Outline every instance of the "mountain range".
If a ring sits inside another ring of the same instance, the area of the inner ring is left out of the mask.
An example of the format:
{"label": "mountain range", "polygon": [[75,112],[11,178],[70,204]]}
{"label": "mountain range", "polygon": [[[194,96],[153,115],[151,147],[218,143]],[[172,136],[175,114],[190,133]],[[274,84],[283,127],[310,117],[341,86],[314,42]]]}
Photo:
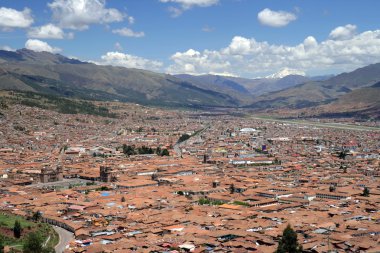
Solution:
{"label": "mountain range", "polygon": [[202,75],[198,76],[185,74],[177,75],[162,74],[144,70],[120,67],[99,65],[68,58],[62,55],[45,52],[36,52],[25,49],[21,49],[14,52],[0,50],[0,89],[26,91],[48,94],[72,98],[133,102],[147,105],[177,107],[244,107],[256,110],[295,109],[319,108],[318,111],[327,112],[332,111],[343,112],[352,110],[357,111],[378,112],[380,100],[379,92],[380,72],[380,63],[371,65],[346,73],[335,76],[307,77],[300,71],[285,69],[280,72],[264,78],[249,79],[245,78],[215,75]]}
{"label": "mountain range", "polygon": [[202,106],[237,106],[238,102],[227,94],[201,88],[170,75],[156,73],[144,70],[98,65],[67,58],[61,55],[44,52],[36,52],[29,50],[23,49],[16,52],[0,51],[0,89],[27,91],[76,98],[98,100],[114,100],[139,103],[148,105],[193,107]]}

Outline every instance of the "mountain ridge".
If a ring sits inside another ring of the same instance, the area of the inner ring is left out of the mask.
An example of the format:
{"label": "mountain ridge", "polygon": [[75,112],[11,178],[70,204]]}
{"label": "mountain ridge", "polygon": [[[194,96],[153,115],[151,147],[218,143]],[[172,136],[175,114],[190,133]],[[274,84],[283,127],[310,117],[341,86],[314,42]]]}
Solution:
{"label": "mountain ridge", "polygon": [[360,101],[360,108],[364,110],[374,112],[378,110],[379,102],[376,95],[380,85],[380,63],[370,65],[345,73],[330,77],[307,77],[299,75],[287,75],[282,78],[267,78],[251,79],[237,77],[214,75],[204,75],[198,76],[182,74],[178,75],[172,75],[144,70],[113,66],[97,65],[93,63],[68,58],[62,55],[21,49],[14,52],[0,50],[0,89],[27,91],[72,98],[129,102],[155,106],[206,108],[210,107],[245,108],[261,111],[283,109],[294,110],[319,108],[325,111],[357,110],[359,107],[353,106],[352,101]]}
{"label": "mountain ridge", "polygon": [[97,65],[65,57],[61,55],[44,52],[36,52],[25,49],[14,52],[0,50],[1,68],[0,81],[0,89],[9,89],[24,90],[50,94],[88,99],[111,100],[140,103],[150,105],[197,107],[202,106],[236,106],[240,103],[228,95],[210,90],[203,89],[167,74],[161,74],[139,69],[130,69],[122,67]]}

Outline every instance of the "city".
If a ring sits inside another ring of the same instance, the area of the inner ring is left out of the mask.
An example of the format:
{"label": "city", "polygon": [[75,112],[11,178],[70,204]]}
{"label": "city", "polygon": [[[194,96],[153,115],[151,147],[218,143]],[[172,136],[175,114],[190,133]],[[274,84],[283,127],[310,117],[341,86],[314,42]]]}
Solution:
{"label": "city", "polygon": [[[108,106],[127,113],[116,119],[85,115],[66,115],[36,108],[13,106],[6,110],[5,117],[13,120],[2,122],[0,131],[2,136],[1,163],[1,212],[28,217],[39,211],[41,221],[63,228],[73,234],[68,237],[66,252],[163,252],[169,250],[200,252],[246,252],[250,251],[274,252],[285,227],[290,224],[297,234],[305,252],[349,251],[356,252],[377,252],[379,248],[379,148],[380,130],[349,130],[309,126],[238,117],[222,113],[218,114],[156,109],[138,105],[116,103]],[[183,136],[187,136],[183,142],[176,142]],[[166,148],[169,154],[161,155]]]}
{"label": "city", "polygon": [[380,1],[308,0],[47,0],[0,0],[0,253],[250,253],[380,253]]}

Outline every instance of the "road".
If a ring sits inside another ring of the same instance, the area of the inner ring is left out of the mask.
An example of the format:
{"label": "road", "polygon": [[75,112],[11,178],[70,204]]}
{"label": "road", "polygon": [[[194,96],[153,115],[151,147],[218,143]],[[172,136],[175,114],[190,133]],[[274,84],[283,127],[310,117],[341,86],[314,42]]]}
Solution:
{"label": "road", "polygon": [[59,227],[53,226],[53,229],[58,233],[59,237],[59,243],[56,245],[55,250],[56,253],[63,253],[70,241],[74,239],[74,234],[64,229]]}
{"label": "road", "polygon": [[250,118],[259,120],[268,121],[280,122],[284,123],[293,124],[303,125],[310,126],[326,128],[342,129],[347,130],[369,131],[380,131],[380,128],[378,127],[361,126],[355,125],[346,124],[334,123],[327,123],[310,121],[300,120],[289,120],[272,118],[268,117],[250,116],[249,115]]}
{"label": "road", "polygon": [[210,128],[211,124],[209,124],[195,134],[193,135],[188,139],[180,143],[176,143],[173,147],[173,149],[177,155],[177,156],[181,156],[181,147],[186,145],[189,140],[200,135],[209,128]]}

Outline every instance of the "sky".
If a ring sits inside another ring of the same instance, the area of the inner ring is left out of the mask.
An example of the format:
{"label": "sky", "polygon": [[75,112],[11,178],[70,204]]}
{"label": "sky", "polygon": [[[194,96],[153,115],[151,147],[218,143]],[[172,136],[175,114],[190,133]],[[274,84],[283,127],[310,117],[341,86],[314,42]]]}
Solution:
{"label": "sky", "polygon": [[144,69],[171,74],[185,73],[190,74],[219,74],[250,78],[266,76],[287,69],[297,70],[311,76],[345,72],[374,63],[380,62],[380,1],[375,0],[230,0],[0,0],[0,49],[13,51],[22,48],[26,48],[36,51],[46,51],[104,65],[113,65]]}

